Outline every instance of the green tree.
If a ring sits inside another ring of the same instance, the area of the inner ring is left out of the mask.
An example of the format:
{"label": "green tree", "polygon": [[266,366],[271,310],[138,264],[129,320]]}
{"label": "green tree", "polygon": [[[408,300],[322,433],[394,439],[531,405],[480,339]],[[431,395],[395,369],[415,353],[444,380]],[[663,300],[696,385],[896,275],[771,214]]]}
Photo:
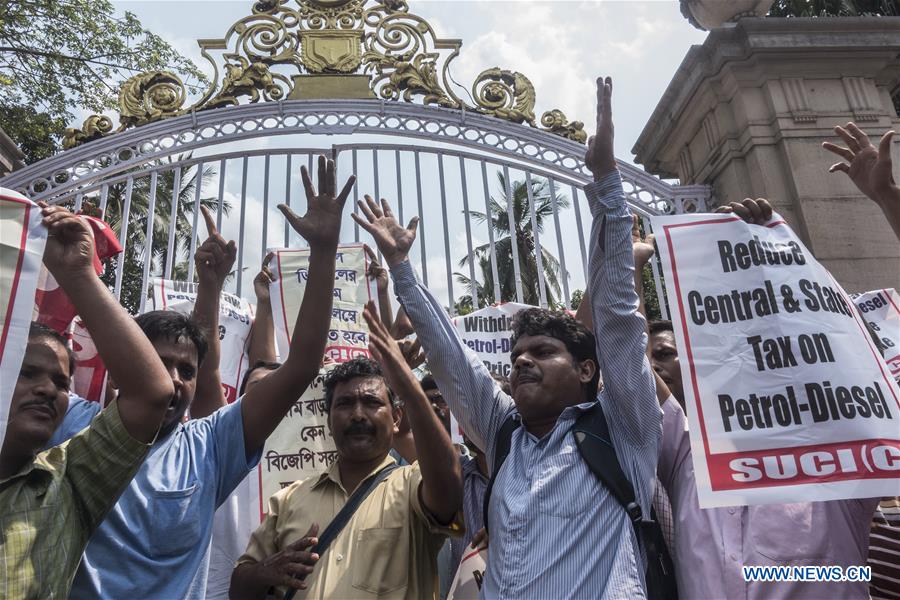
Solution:
{"label": "green tree", "polygon": [[584,296],[584,290],[578,289],[572,292],[570,302],[570,310],[577,310]]}
{"label": "green tree", "polygon": [[45,113],[41,113],[31,106],[12,106],[0,105],[0,127],[17,145],[23,153],[25,163],[30,164],[51,156],[58,150],[66,125],[65,120]]}
{"label": "green tree", "polygon": [[[476,291],[481,305],[516,299],[516,276],[512,252],[513,239],[510,235],[508,206],[512,207],[513,229],[519,260],[519,271],[524,303],[539,306],[540,298],[536,246],[529,207],[528,190],[525,180],[512,182],[512,198],[508,199],[506,182],[502,172],[497,172],[500,194],[489,199],[489,215],[476,211],[468,211],[467,217],[479,223],[487,222],[493,231],[495,241],[493,251],[496,258],[501,298],[495,298],[493,276],[490,259],[491,247],[489,243],[476,247],[471,255],[464,256],[459,262],[460,267],[467,266],[472,259],[476,262],[476,270],[480,271],[481,282],[476,281]],[[553,200],[550,196],[548,180],[533,178],[530,183],[538,235],[544,234],[544,221],[553,216]],[[539,249],[542,263],[548,306],[555,307],[560,295],[560,268],[558,260],[542,245]],[[561,210],[569,207],[567,197],[556,194],[556,207]],[[458,282],[465,286],[470,286],[470,278],[460,273],[455,273]]]}
{"label": "green tree", "polygon": [[774,17],[811,17],[834,16],[853,16],[876,15],[887,16],[900,14],[895,0],[776,0],[767,15]]}
{"label": "green tree", "polygon": [[[0,125],[15,142],[25,144],[28,139],[54,140],[52,150],[58,148],[63,122],[70,122],[74,117],[70,109],[76,106],[98,113],[117,107],[118,83],[133,75],[148,70],[168,70],[180,76],[192,94],[201,91],[208,83],[202,72],[161,38],[145,29],[133,13],[127,11],[117,16],[110,0],[16,0],[0,3]],[[44,147],[31,156],[30,163],[45,156],[48,151]]]}
{"label": "green tree", "polygon": [[[124,253],[109,262],[101,278],[110,289],[114,288],[118,260],[124,260],[120,302],[133,314],[137,314],[140,307],[144,263],[150,259],[150,275],[160,275],[164,269],[169,237],[175,179],[174,170],[162,170],[158,176],[152,233],[152,243],[148,249],[146,234],[149,215],[150,187],[149,176],[134,180],[128,220],[127,244]],[[192,235],[198,235],[198,241],[204,237],[202,216],[198,218],[198,233],[192,230],[195,191],[198,180],[197,166],[182,172],[177,198],[174,238],[173,278],[186,280],[187,262]],[[126,184],[110,185],[105,219],[118,237],[121,232],[126,196]],[[200,176],[200,185],[205,186],[215,175],[215,169],[206,166]],[[211,196],[200,199],[201,204],[215,211],[219,201]],[[223,204],[223,213],[227,214],[231,207],[226,200]],[[176,161],[190,158],[179,156]]]}

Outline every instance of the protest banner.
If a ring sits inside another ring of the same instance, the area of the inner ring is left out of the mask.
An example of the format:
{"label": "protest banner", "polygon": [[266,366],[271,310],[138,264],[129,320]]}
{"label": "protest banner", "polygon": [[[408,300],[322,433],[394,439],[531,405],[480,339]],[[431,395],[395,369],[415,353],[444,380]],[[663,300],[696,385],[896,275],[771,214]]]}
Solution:
{"label": "protest banner", "polygon": [[105,404],[105,392],[104,383],[106,379],[106,368],[86,327],[80,318],[76,317],[73,321],[71,327],[71,340],[76,367],[72,383],[72,387],[75,394],[85,399]]}
{"label": "protest banner", "polygon": [[895,380],[900,382],[900,296],[894,288],[866,292],[861,294],[850,294],[862,317],[869,325],[873,335],[877,337],[886,363],[890,369]]}
{"label": "protest banner", "polygon": [[511,350],[510,343],[511,327],[514,316],[522,310],[533,307],[529,305],[510,302],[486,307],[463,316],[455,317],[453,321],[461,338],[466,345],[475,352],[492,374],[509,377],[511,369],[509,357]]}
{"label": "protest banner", "polygon": [[22,195],[5,188],[0,188],[0,447],[5,436],[11,400],[26,349],[38,278],[48,231],[41,223],[42,219],[40,208]]}
{"label": "protest banner", "polygon": [[[331,324],[325,351],[336,363],[345,362],[357,356],[368,356],[368,328],[361,315],[366,303],[376,295],[366,277],[368,263],[362,244],[339,246],[337,254]],[[275,329],[276,342],[280,356],[287,356],[290,345],[290,340],[306,287],[309,264],[309,249],[270,249],[275,255],[270,267],[274,265],[275,282],[270,286],[270,292]]]}
{"label": "protest banner", "polygon": [[[462,341],[476,354],[492,374],[508,378],[511,370],[509,356],[511,351],[510,340],[513,317],[522,310],[533,306],[512,302],[508,302],[487,307],[453,319],[454,324]],[[451,434],[454,443],[463,443],[462,433],[455,416],[451,412]]]}
{"label": "protest banner", "polygon": [[750,225],[735,216],[705,214],[653,218],[679,352],[700,506],[707,507],[876,497],[896,494],[900,465],[900,391],[848,296],[777,214],[764,226]]}
{"label": "protest banner", "polygon": [[[250,304],[244,299],[223,291],[220,297],[219,338],[221,351],[220,374],[223,388],[228,403],[235,402],[242,377],[248,366],[248,358],[247,353],[253,314]],[[198,284],[154,278],[152,282],[152,310],[172,310],[191,316],[196,300]]]}
{"label": "protest banner", "polygon": [[333,439],[328,429],[324,398],[324,377],[331,366],[322,369],[316,378],[293,406],[266,442],[258,468],[260,492],[259,501],[260,519],[267,508],[267,503],[271,495],[294,482],[324,472],[338,459]]}
{"label": "protest banner", "polygon": [[[71,341],[75,363],[75,371],[72,383],[72,391],[77,395],[88,400],[104,402],[104,382],[106,378],[106,369],[85,326],[76,315],[76,310],[66,294],[46,268],[42,266],[39,275],[32,319],[55,330]],[[98,218],[79,213],[80,218],[88,225],[93,238],[95,253],[93,259],[94,270],[98,277],[103,273],[103,261],[120,253],[122,248],[115,234],[108,224]]]}
{"label": "protest banner", "polygon": [[487,567],[487,544],[475,549],[467,548],[467,552],[461,560],[453,582],[448,594],[448,600],[478,600],[480,596],[480,591],[483,584],[484,575]]}

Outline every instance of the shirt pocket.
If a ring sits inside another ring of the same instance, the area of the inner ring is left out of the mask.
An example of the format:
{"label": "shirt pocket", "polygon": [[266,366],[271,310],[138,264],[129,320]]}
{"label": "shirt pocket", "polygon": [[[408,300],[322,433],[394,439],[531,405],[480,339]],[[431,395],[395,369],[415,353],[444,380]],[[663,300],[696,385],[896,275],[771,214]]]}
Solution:
{"label": "shirt pocket", "polygon": [[[537,478],[532,485],[532,490],[538,497],[538,510],[542,513],[562,518],[571,518],[576,517],[587,511],[593,498],[591,484],[595,479],[592,473],[585,468],[579,469],[581,458],[578,451],[557,454],[541,460],[537,468],[538,472]],[[584,471],[583,475],[575,471]]]}
{"label": "shirt pocket", "polygon": [[376,528],[364,529],[358,532],[354,541],[352,560],[353,587],[377,595],[386,594],[408,586],[409,557],[398,557],[400,537],[403,529],[399,527],[392,528]]}
{"label": "shirt pocket", "polygon": [[750,507],[749,513],[754,549],[759,554],[771,560],[786,563],[795,563],[811,559],[822,559],[831,555],[831,540],[834,535],[835,524],[829,524],[824,510],[820,510],[814,503],[793,503]]}
{"label": "shirt pocket", "polygon": [[200,537],[201,525],[199,517],[199,502],[198,483],[185,488],[173,490],[156,490],[152,492],[150,507],[152,522],[148,532],[151,553],[158,557],[175,556],[186,553],[197,546]]}

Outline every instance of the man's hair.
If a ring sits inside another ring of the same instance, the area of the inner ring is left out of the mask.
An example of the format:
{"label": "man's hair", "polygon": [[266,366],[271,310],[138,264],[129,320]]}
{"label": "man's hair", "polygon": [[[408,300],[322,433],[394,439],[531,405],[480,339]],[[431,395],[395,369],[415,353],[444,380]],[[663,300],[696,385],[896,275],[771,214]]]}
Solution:
{"label": "man's hair", "polygon": [[148,339],[152,342],[162,339],[166,339],[176,342],[183,337],[194,344],[197,350],[198,366],[202,363],[208,348],[207,340],[197,324],[190,318],[178,312],[157,310],[145,313],[135,318],[136,322]]}
{"label": "man's hair", "polygon": [[596,396],[600,376],[596,350],[596,341],[593,333],[567,313],[537,308],[529,308],[518,313],[513,320],[511,346],[514,347],[520,337],[542,335],[555,338],[563,342],[569,352],[579,363],[585,360],[592,360],[595,365],[595,374],[587,384],[586,393],[586,399],[593,400]]}
{"label": "man's hair", "polygon": [[666,331],[672,332],[674,335],[674,331],[672,323],[670,320],[651,320],[648,325],[648,331],[649,335],[654,335],[661,332]]}
{"label": "man's hair", "polygon": [[75,358],[73,352],[68,343],[65,337],[55,330],[44,324],[35,321],[31,321],[29,332],[29,339],[36,338],[44,338],[49,339],[58,343],[65,348],[69,362],[70,376],[74,375],[75,367]]}
{"label": "man's hair", "polygon": [[271,371],[278,369],[282,364],[278,362],[266,361],[258,360],[247,370],[243,377],[239,390],[238,396],[240,397],[245,394],[247,383],[252,373],[260,369]]}
{"label": "man's hair", "polygon": [[[334,391],[338,384],[358,378],[378,377],[384,380],[383,371],[378,363],[366,357],[358,357],[340,364],[329,372],[324,379],[325,399],[324,398],[326,412],[330,412],[334,395]],[[385,384],[392,409],[400,406],[398,399],[385,380]]]}
{"label": "man's hair", "polygon": [[422,377],[419,383],[423,391],[437,390],[439,389],[433,375],[429,373]]}

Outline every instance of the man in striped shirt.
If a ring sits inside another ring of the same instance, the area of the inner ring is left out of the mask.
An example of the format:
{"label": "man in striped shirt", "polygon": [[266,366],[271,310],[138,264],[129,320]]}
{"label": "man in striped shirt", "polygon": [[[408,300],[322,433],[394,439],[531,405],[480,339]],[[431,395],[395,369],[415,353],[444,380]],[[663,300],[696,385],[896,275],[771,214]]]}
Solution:
{"label": "man in striped shirt", "polygon": [[[590,251],[589,287],[597,337],[567,316],[531,308],[517,323],[512,354],[511,397],[503,392],[474,353],[465,346],[439,302],[417,281],[406,255],[415,239],[416,219],[405,230],[394,218],[389,206],[359,203],[367,219],[354,214],[355,221],[372,234],[389,265],[399,299],[411,319],[443,396],[474,443],[485,450],[493,465],[496,435],[509,415],[523,423],[512,435],[510,451],[494,484],[489,509],[490,545],[487,571],[481,592],[484,598],[534,598],[646,598],[644,558],[628,516],[609,490],[599,483],[579,454],[571,429],[579,415],[599,403],[603,408],[621,466],[633,485],[643,513],[649,515],[661,428],[661,412],[656,399],[653,373],[645,356],[646,342],[645,326],[633,285],[632,224],[613,154],[613,130],[610,106],[612,81],[598,80],[598,127],[585,159],[596,180],[585,188],[593,217]],[[597,394],[598,365],[604,376],[604,389]]]}

